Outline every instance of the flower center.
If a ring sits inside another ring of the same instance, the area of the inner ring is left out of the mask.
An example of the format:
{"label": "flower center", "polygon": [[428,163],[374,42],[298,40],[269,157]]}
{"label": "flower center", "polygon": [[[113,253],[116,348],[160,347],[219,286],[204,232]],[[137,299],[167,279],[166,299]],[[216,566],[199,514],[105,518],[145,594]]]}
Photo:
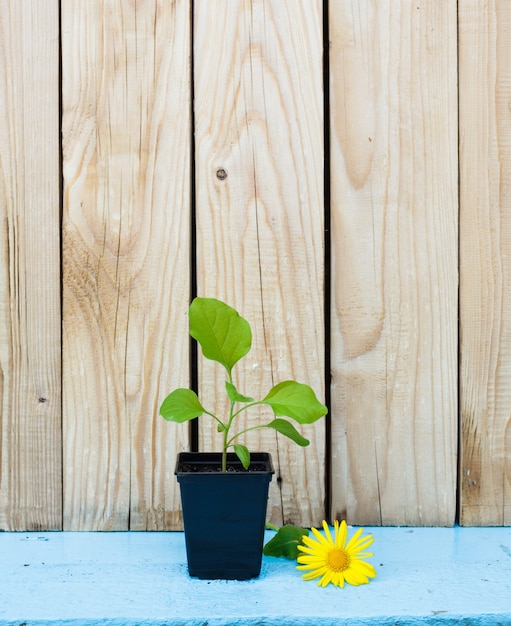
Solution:
{"label": "flower center", "polygon": [[330,551],[327,557],[327,561],[328,565],[332,570],[337,571],[343,571],[347,569],[349,565],[349,556],[345,550],[341,549],[335,549]]}

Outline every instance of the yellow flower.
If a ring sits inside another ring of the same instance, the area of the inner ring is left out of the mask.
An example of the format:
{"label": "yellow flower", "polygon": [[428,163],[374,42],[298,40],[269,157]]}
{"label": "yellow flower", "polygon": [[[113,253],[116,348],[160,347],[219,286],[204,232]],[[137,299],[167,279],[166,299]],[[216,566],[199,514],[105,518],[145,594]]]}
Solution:
{"label": "yellow flower", "polygon": [[318,584],[324,587],[330,583],[343,588],[345,582],[356,586],[367,583],[377,575],[374,567],[363,560],[374,555],[364,550],[374,542],[372,535],[361,536],[364,529],[360,528],[346,544],[348,529],[345,520],[340,523],[336,520],[334,524],[334,538],[332,536],[327,523],[323,521],[324,536],[315,528],[311,529],[316,539],[303,535],[301,540],[304,545],[298,545],[298,549],[305,554],[298,556],[298,570],[312,570],[302,575],[305,580],[310,580],[321,577]]}

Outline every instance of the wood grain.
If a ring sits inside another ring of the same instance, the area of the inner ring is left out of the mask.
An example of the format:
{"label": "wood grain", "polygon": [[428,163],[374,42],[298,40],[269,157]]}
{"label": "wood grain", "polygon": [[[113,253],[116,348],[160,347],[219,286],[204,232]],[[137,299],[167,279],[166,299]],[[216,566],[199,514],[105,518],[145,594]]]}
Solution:
{"label": "wood grain", "polygon": [[0,240],[0,530],[27,530],[58,529],[62,526],[60,361],[59,158],[59,139],[58,2],[54,0],[29,0],[23,3],[1,2],[0,35]]}
{"label": "wood grain", "polygon": [[189,446],[186,428],[172,428],[157,415],[160,403],[171,388],[188,384],[187,306],[189,301],[190,217],[190,8],[188,0],[133,2],[129,0],[67,0],[62,5],[64,210],[63,225],[63,287],[64,525],[66,529],[101,530],[124,529],[168,529],[180,526],[179,497],[173,473],[176,452]]}
{"label": "wood grain", "polygon": [[452,525],[455,515],[457,423],[457,130],[456,1],[448,0],[426,2],[329,0],[330,58],[332,242],[332,517],[358,524],[407,525]]}
{"label": "wood grain", "polygon": [[[254,333],[253,348],[243,365],[234,371],[236,382],[241,392],[261,399],[274,384],[291,377],[312,386],[320,398],[324,398],[324,267],[322,29],[322,2],[306,0],[292,2],[235,0],[226,4],[219,0],[199,0],[194,3],[197,237],[197,282],[199,295],[220,298],[236,308],[250,323]],[[312,442],[305,450],[269,431],[256,431],[244,441],[250,449],[271,451],[277,472],[270,490],[270,516],[274,522],[290,521],[307,525],[319,523],[324,516],[324,420],[301,430]],[[223,390],[225,375],[213,363],[200,360],[200,384],[204,405],[225,412],[226,404],[215,400],[215,384]],[[221,441],[214,425],[203,420],[200,436],[202,449],[218,449]],[[239,424],[254,424],[259,416],[252,414]],[[273,415],[263,411],[261,417],[270,421]]]}
{"label": "wood grain", "polygon": [[[139,0],[0,0],[0,315],[0,530],[83,529],[180,529],[179,492],[172,474],[176,452],[189,446],[187,427],[167,424],[158,417],[158,407],[169,389],[188,385],[189,351],[187,310],[190,292],[190,188],[196,186],[197,283],[199,294],[222,298],[237,308],[252,324],[255,342],[245,370],[234,371],[240,391],[260,397],[276,382],[292,377],[308,383],[324,397],[324,281],[322,8],[320,0],[228,0],[189,1]],[[508,383],[511,364],[510,174],[511,9],[501,0],[416,0],[329,0],[332,241],[331,355],[332,367],[332,516],[361,524],[452,524],[455,510],[457,414],[457,105],[457,15],[459,23],[460,323],[460,521],[467,526],[511,524],[511,396]],[[301,429],[312,442],[306,450],[262,430],[247,439],[250,448],[272,451],[278,474],[271,487],[270,516],[275,523],[319,524],[324,515],[325,423]],[[63,177],[62,256],[63,338],[60,333],[59,8],[61,12]],[[223,386],[223,372],[200,360],[201,393],[206,406],[215,407],[213,385]],[[195,37],[195,181],[191,181],[191,27]],[[204,421],[199,440],[203,449],[219,448],[215,427]]]}
{"label": "wood grain", "polygon": [[462,0],[459,4],[460,62],[460,363],[461,436],[460,487],[461,494],[460,522],[465,525],[511,525],[511,392],[509,384],[511,369],[511,123],[509,115],[511,92],[511,6],[506,2],[492,1]]}

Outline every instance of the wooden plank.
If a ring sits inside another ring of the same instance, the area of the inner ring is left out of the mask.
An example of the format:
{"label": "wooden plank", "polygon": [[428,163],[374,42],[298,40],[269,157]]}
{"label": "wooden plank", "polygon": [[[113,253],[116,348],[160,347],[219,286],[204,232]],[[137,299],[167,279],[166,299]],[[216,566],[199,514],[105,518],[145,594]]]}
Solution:
{"label": "wooden plank", "polygon": [[[307,0],[293,2],[236,0],[228,2],[228,12],[221,0],[199,0],[194,4],[197,233],[197,282],[199,295],[220,298],[235,307],[251,323],[254,333],[253,347],[244,367],[234,372],[238,387],[244,393],[262,398],[272,385],[289,378],[310,384],[321,398],[324,393],[324,349],[323,294],[324,270],[323,227],[322,2]],[[267,431],[257,431],[246,439],[248,447],[272,452],[277,475],[271,486],[269,511],[273,522],[318,523],[324,516],[324,421],[301,430],[312,442],[305,450]],[[201,360],[200,376],[204,405],[225,411],[225,403],[215,404],[214,384],[223,388],[225,378],[218,365]],[[201,442],[202,449],[218,449],[221,441],[214,425],[202,419]]]}
{"label": "wooden plank", "polygon": [[511,7],[508,2],[463,0],[459,4],[460,62],[460,254],[460,394],[462,429],[460,473],[460,522],[465,525],[511,525],[511,390],[509,385],[511,366],[511,124],[509,116],[509,104],[511,96]]}
{"label": "wooden plank", "polygon": [[332,259],[332,517],[358,524],[409,525],[452,525],[455,513],[457,425],[457,103],[456,0],[409,1],[401,0],[329,0],[330,36]]}
{"label": "wooden plank", "polygon": [[59,208],[59,73],[58,16],[59,4],[57,0],[28,0],[24,3],[1,1],[0,9],[0,197],[0,530],[60,529],[62,522],[61,458],[60,311]]}
{"label": "wooden plank", "polygon": [[189,447],[186,429],[169,427],[158,415],[159,404],[172,387],[188,385],[188,331],[186,311],[189,300],[190,216],[189,170],[190,152],[190,12],[189,0],[133,2],[129,0],[67,0],[62,5],[64,204],[63,231],[63,336],[64,476],[64,525],[66,529],[168,529],[180,527],[179,496],[173,473],[176,451]]}

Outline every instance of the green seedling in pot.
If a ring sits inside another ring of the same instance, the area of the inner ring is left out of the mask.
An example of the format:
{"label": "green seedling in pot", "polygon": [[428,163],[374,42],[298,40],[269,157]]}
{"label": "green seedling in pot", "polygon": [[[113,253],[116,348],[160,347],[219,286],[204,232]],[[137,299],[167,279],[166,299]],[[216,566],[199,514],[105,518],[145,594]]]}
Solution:
{"label": "green seedling in pot", "polygon": [[[206,414],[217,422],[217,427],[223,438],[222,457],[222,471],[226,471],[227,451],[232,447],[246,470],[250,465],[250,453],[247,447],[239,442],[239,437],[250,431],[263,428],[271,428],[291,439],[300,446],[309,446],[309,441],[302,436],[288,418],[299,424],[311,424],[327,414],[327,408],[318,399],[310,386],[291,380],[281,382],[273,387],[261,401],[242,394],[237,390],[233,378],[233,367],[251,350],[252,334],[250,324],[233,308],[218,299],[197,297],[192,302],[189,309],[189,324],[190,334],[200,345],[205,358],[218,362],[225,368],[227,375],[225,390],[229,400],[229,413],[223,419],[203,407],[196,393],[190,389],[179,388],[167,395],[160,408],[160,414],[165,420],[183,423]],[[259,405],[267,405],[271,407],[275,416],[272,420],[237,431],[235,430],[236,418],[245,411]]]}

